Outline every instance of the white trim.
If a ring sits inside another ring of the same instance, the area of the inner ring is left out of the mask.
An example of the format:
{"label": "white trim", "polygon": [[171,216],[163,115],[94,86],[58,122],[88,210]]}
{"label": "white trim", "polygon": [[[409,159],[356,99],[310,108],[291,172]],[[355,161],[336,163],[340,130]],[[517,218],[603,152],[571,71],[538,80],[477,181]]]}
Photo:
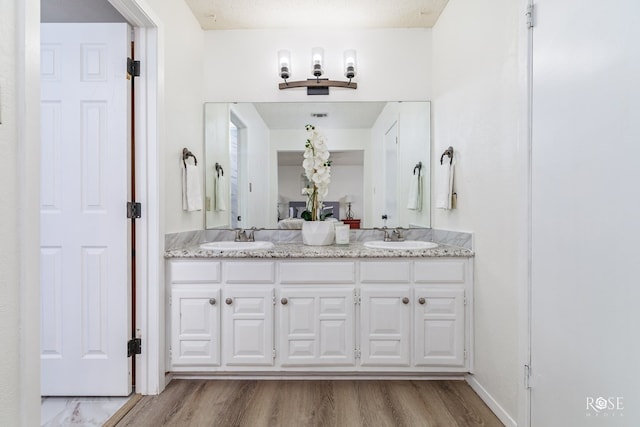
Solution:
{"label": "white trim", "polygon": [[533,0],[519,0],[519,6],[524,12],[520,15],[519,30],[519,55],[518,59],[520,71],[519,85],[520,99],[520,119],[524,124],[519,132],[518,138],[523,146],[518,159],[518,169],[524,171],[520,179],[520,193],[524,196],[521,203],[520,212],[526,219],[519,231],[519,253],[518,278],[518,371],[524,375],[518,375],[517,420],[521,427],[529,427],[531,422],[531,390],[526,387],[524,373],[525,365],[531,366],[531,247],[532,237],[531,233],[532,215],[532,169],[531,165],[532,137],[532,107],[533,37],[533,30],[527,26],[527,17],[524,11],[533,6]]}
{"label": "white trim", "polygon": [[517,423],[494,398],[477,380],[473,375],[465,375],[465,380],[476,393],[498,418],[506,427],[517,427]]}
{"label": "white trim", "polygon": [[[16,55],[15,78],[16,124],[16,136],[18,192],[17,202],[18,220],[18,259],[19,303],[18,316],[20,364],[16,367],[18,378],[19,425],[40,425],[40,244],[40,105],[40,2],[36,0],[15,1],[15,34],[14,51]],[[2,126],[13,126],[8,121]]]}
{"label": "white trim", "polygon": [[137,201],[141,202],[143,207],[142,216],[138,223],[137,232],[137,275],[136,312],[137,336],[142,338],[142,354],[136,357],[136,392],[143,394],[159,394],[165,388],[164,371],[164,335],[163,320],[164,295],[157,283],[164,283],[163,264],[162,254],[164,253],[162,216],[160,191],[161,185],[161,164],[160,141],[163,107],[163,32],[161,23],[146,2],[141,0],[108,0],[135,28],[137,56],[141,59],[141,74],[136,87],[136,143],[136,182]]}
{"label": "white trim", "polygon": [[353,374],[336,374],[320,372],[316,374],[302,373],[283,373],[279,372],[269,373],[226,373],[220,374],[198,373],[179,373],[173,372],[167,382],[176,379],[223,380],[332,380],[336,381],[345,380],[357,380],[361,381],[374,380],[437,381],[465,381],[466,377],[462,374],[458,375],[445,374],[441,375],[435,374],[419,375],[413,374],[404,375],[398,374],[365,374],[361,375]]}

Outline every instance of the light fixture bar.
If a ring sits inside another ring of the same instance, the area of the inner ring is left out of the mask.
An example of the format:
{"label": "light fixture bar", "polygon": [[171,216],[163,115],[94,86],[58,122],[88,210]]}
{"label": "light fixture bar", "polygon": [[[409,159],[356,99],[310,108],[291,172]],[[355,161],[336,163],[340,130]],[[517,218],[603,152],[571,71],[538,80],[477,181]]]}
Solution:
{"label": "light fixture bar", "polygon": [[302,81],[292,81],[281,83],[279,83],[279,89],[281,90],[285,89],[307,87],[307,95],[314,95],[329,94],[329,87],[336,87],[352,89],[357,89],[357,83],[355,82],[331,80],[327,79],[310,79]]}

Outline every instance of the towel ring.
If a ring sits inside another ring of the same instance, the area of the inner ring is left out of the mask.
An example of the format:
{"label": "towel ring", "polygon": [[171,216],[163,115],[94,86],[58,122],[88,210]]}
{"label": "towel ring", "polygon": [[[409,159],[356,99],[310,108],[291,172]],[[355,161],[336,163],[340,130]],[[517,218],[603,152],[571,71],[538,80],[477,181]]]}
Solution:
{"label": "towel ring", "polygon": [[187,148],[183,148],[182,157],[184,166],[186,169],[186,160],[190,157],[192,157],[194,159],[194,163],[197,167],[197,159]]}
{"label": "towel ring", "polygon": [[448,156],[450,159],[450,165],[451,165],[453,160],[454,150],[452,146],[449,146],[443,153],[441,156],[440,163],[442,166],[444,156]]}
{"label": "towel ring", "polygon": [[415,166],[413,170],[413,175],[417,174],[416,173],[416,168],[418,171],[418,176],[419,178],[421,174],[421,170],[423,166],[421,161],[415,165]]}
{"label": "towel ring", "polygon": [[217,161],[215,164],[215,168],[217,175],[217,177],[224,176],[224,172],[222,167]]}

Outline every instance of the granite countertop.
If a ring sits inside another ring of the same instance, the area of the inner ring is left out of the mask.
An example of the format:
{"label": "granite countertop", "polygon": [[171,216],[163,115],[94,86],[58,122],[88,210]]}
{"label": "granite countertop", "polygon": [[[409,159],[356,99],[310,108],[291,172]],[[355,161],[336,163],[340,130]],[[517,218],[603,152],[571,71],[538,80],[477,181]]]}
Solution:
{"label": "granite countertop", "polygon": [[409,250],[370,249],[364,246],[362,242],[354,242],[347,245],[309,246],[299,243],[275,243],[274,247],[268,249],[248,250],[203,250],[198,245],[175,249],[167,250],[164,257],[168,259],[175,258],[271,258],[277,259],[292,258],[395,258],[418,257],[474,257],[474,252],[465,248],[443,244],[439,244],[436,248],[429,249]]}

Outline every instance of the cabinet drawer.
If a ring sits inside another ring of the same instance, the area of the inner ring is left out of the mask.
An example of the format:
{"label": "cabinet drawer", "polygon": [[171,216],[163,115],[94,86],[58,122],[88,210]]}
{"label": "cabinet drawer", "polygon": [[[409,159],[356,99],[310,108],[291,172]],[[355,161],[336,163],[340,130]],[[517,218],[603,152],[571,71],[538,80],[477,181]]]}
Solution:
{"label": "cabinet drawer", "polygon": [[366,262],[361,262],[360,267],[361,282],[366,283],[410,283],[410,278],[411,267],[409,261],[399,262],[379,262],[368,261]]}
{"label": "cabinet drawer", "polygon": [[220,263],[216,261],[173,261],[169,263],[169,278],[172,283],[187,283],[204,282],[211,283],[220,282]]}
{"label": "cabinet drawer", "polygon": [[322,284],[333,283],[355,283],[355,263],[353,262],[317,261],[319,262],[284,262],[280,264],[280,283],[318,283]]}
{"label": "cabinet drawer", "polygon": [[465,279],[465,263],[462,261],[416,261],[414,265],[414,279],[416,283],[464,283]]}
{"label": "cabinet drawer", "polygon": [[258,283],[273,283],[275,280],[275,266],[274,262],[264,262],[260,261],[250,262],[235,262],[232,261],[224,263],[225,283],[245,283],[249,284]]}

